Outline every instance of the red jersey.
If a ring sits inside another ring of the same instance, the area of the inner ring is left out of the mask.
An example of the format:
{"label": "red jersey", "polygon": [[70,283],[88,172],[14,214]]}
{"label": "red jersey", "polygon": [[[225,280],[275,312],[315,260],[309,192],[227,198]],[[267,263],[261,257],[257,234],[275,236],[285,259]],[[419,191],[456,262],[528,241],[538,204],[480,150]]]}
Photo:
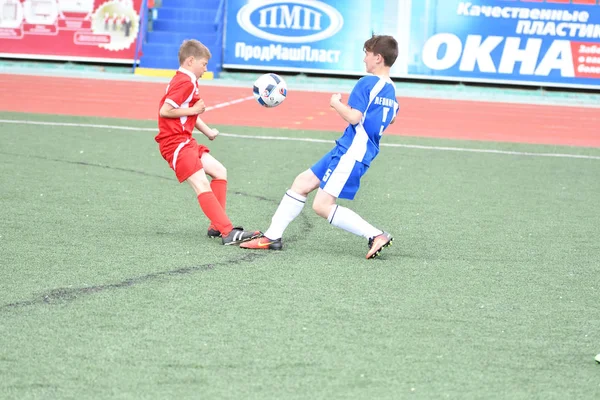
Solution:
{"label": "red jersey", "polygon": [[[168,153],[172,154],[179,145],[192,137],[198,115],[179,117],[181,118],[164,118],[159,115],[158,120],[159,133],[154,139],[159,143],[160,151],[163,157]],[[188,108],[193,106],[200,98],[197,83],[197,78],[193,73],[182,68],[179,68],[176,74],[172,79],[167,87],[166,92],[159,104],[159,111],[165,102],[176,108]]]}

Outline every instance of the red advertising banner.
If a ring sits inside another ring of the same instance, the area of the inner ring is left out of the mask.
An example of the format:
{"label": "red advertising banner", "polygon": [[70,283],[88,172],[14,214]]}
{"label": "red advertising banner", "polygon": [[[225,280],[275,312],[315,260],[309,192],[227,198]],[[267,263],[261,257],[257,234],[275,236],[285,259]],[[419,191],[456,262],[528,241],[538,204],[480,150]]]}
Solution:
{"label": "red advertising banner", "polygon": [[18,58],[81,61],[103,61],[121,63],[134,62],[136,43],[140,26],[140,11],[142,0],[0,0],[0,56]]}

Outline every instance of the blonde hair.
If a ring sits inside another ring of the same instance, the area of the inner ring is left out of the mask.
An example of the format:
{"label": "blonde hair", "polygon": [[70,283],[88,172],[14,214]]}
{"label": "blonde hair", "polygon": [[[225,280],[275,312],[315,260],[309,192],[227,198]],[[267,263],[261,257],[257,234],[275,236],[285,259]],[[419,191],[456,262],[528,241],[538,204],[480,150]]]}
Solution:
{"label": "blonde hair", "polygon": [[192,56],[196,58],[206,58],[207,60],[211,58],[211,54],[208,48],[203,44],[199,41],[194,39],[184,40],[179,49],[178,56],[180,65],[184,63],[184,62],[188,57]]}

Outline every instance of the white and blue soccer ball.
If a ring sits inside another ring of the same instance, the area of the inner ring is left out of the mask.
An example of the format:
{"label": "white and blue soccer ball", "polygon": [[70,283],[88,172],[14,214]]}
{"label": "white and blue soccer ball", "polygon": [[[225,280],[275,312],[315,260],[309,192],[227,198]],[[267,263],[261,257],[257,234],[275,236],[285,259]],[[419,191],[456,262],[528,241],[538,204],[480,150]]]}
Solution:
{"label": "white and blue soccer ball", "polygon": [[278,75],[274,73],[268,73],[260,76],[255,82],[253,88],[253,93],[255,98],[258,103],[265,107],[276,107],[284,101],[287,95],[287,86],[285,81]]}

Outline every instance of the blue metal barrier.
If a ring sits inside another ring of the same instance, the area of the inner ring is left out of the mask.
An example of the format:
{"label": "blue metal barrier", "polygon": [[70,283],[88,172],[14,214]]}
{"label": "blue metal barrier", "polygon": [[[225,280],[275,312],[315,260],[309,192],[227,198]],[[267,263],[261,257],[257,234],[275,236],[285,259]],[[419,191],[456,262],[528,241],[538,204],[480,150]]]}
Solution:
{"label": "blue metal barrier", "polygon": [[136,42],[136,46],[133,64],[132,68],[132,72],[135,73],[139,61],[142,48],[146,35],[147,31],[148,19],[148,0],[143,0],[141,5],[139,14],[140,18],[140,26]]}
{"label": "blue metal barrier", "polygon": [[214,22],[217,40],[216,44],[219,50],[218,54],[219,54],[218,64],[215,72],[218,74],[222,69],[223,57],[223,42],[224,30],[225,22],[226,0],[221,0],[215,18]]}

